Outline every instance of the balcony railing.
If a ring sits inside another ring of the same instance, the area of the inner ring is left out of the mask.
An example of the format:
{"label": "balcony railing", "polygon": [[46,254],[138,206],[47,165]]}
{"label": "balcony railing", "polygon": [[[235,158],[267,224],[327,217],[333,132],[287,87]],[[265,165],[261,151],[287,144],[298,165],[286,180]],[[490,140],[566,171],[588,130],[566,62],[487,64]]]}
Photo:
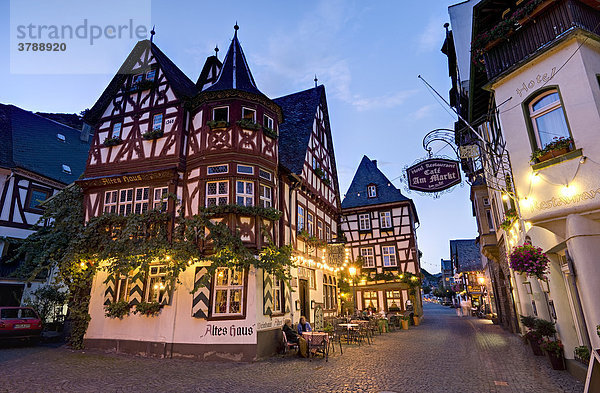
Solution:
{"label": "balcony railing", "polygon": [[577,28],[598,34],[600,19],[600,12],[599,12],[577,0],[559,0],[553,5],[545,9],[533,19],[527,22],[520,28],[514,32],[504,41],[488,49],[484,54],[485,66],[488,78],[492,79],[516,64],[532,55],[541,48],[551,43],[570,30]]}

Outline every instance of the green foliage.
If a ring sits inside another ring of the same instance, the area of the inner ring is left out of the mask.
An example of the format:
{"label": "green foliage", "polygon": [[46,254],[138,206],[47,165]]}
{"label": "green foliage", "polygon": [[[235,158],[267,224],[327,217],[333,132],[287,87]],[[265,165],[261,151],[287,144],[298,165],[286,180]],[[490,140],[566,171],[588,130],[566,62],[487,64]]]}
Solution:
{"label": "green foliage", "polygon": [[120,319],[129,314],[131,306],[128,301],[120,300],[122,301],[112,302],[104,307],[105,309],[105,313],[106,317],[113,318],[118,318]]}
{"label": "green foliage", "polygon": [[537,318],[533,316],[525,316],[521,315],[520,318],[522,324],[530,330],[535,328],[538,318]]}
{"label": "green foliage", "polygon": [[210,120],[212,121],[207,121],[207,125],[212,131],[212,129],[225,128],[229,126],[229,122],[225,121],[218,121]]}
{"label": "green foliage", "polygon": [[535,322],[535,330],[540,336],[545,337],[550,337],[555,335],[556,334],[556,330],[555,325],[553,322],[544,320],[542,319],[537,319]]}
{"label": "green foliage", "polygon": [[162,309],[162,305],[158,302],[154,301],[155,302],[142,302],[138,303],[135,307],[134,314],[139,314],[150,317],[158,315]]}
{"label": "green foliage", "polygon": [[324,240],[320,239],[316,236],[312,235],[310,235],[308,231],[307,231],[303,229],[298,233],[298,238],[305,242],[306,243],[311,247],[318,248],[324,247],[326,246],[326,242]]}
{"label": "green foliage", "polygon": [[152,140],[160,138],[164,135],[164,131],[161,129],[156,129],[154,130],[148,131],[143,134],[142,133],[142,138],[146,140]]}
{"label": "green foliage", "polygon": [[64,307],[67,303],[67,299],[68,295],[65,287],[63,290],[56,285],[46,285],[40,287],[32,293],[33,297],[30,297],[25,300],[24,305],[34,308],[40,316],[41,320],[45,323],[50,322],[61,322],[64,317],[62,313]]}
{"label": "green foliage", "polygon": [[278,134],[272,129],[268,127],[264,126],[262,128],[263,134],[269,137],[274,139],[278,138]]}
{"label": "green foliage", "polygon": [[257,131],[261,129],[261,126],[257,123],[253,122],[252,120],[246,119],[242,119],[236,122],[236,124],[242,128],[245,129],[253,130]]}
{"label": "green foliage", "polygon": [[573,146],[573,138],[569,137],[570,138],[560,137],[555,137],[553,141],[547,145],[542,149],[535,149],[531,156],[531,161],[539,161],[540,157],[550,152],[557,151],[564,149],[570,150]]}
{"label": "green foliage", "polygon": [[[253,216],[273,221],[278,220],[281,214],[277,209],[228,205],[203,208],[198,215],[184,217],[181,209],[179,216],[156,210],[125,216],[106,214],[91,218],[85,225],[83,217],[83,192],[77,185],[64,190],[48,202],[41,222],[51,222],[47,227],[41,227],[24,241],[15,258],[26,257],[22,267],[31,280],[42,271],[58,266],[61,281],[69,288],[69,315],[72,328],[70,343],[76,349],[83,348],[83,338],[90,319],[88,310],[92,280],[99,268],[111,275],[127,274],[136,269],[147,271],[150,265],[159,262],[164,263],[166,267],[165,281],[175,281],[190,264],[201,260],[208,263],[207,272],[196,286],[206,286],[219,267],[244,270],[252,267],[263,269],[289,284],[289,269],[293,264],[291,257],[291,246],[278,247],[271,243],[260,251],[258,256],[245,246],[238,233],[233,231],[224,222],[214,223],[210,219],[220,215],[232,213]],[[156,306],[144,305],[136,307],[136,312],[155,314]],[[200,246],[203,241],[210,247],[205,252]]]}
{"label": "green foliage", "polygon": [[558,355],[562,354],[563,348],[564,348],[562,342],[559,340],[546,340],[541,343],[540,348],[546,352],[551,353]]}
{"label": "green foliage", "polygon": [[123,140],[119,137],[116,137],[112,138],[105,138],[103,143],[105,147],[115,146],[123,143]]}
{"label": "green foliage", "polygon": [[410,321],[411,317],[410,314],[405,314],[401,316],[401,319],[405,321]]}
{"label": "green foliage", "polygon": [[575,356],[580,359],[587,363],[589,362],[591,354],[590,353],[590,349],[586,346],[577,346],[579,347],[575,347],[574,352]]}

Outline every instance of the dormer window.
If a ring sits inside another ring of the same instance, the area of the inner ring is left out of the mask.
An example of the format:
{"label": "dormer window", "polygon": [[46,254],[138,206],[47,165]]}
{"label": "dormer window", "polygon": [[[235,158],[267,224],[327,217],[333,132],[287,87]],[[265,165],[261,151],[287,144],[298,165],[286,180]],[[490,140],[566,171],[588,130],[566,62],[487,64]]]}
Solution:
{"label": "dormer window", "polygon": [[118,122],[113,124],[112,133],[112,138],[120,138],[121,134],[122,123],[120,122]]}
{"label": "dormer window", "polygon": [[62,171],[67,174],[71,174],[72,172],[70,166],[66,165],[67,164],[62,164]]}
{"label": "dormer window", "polygon": [[58,133],[57,135],[57,139],[62,142],[66,142],[66,137],[62,134]]}
{"label": "dormer window", "polygon": [[135,89],[139,83],[140,84],[142,82],[144,74],[138,74],[134,76],[133,75],[131,86],[132,89]]}
{"label": "dormer window", "polygon": [[256,112],[255,110],[243,107],[242,110],[242,119],[247,120],[252,122],[256,122]]}
{"label": "dormer window", "polygon": [[229,112],[228,107],[220,107],[218,108],[214,108],[213,111],[213,121],[218,122],[228,122],[229,120]]}
{"label": "dormer window", "polygon": [[373,198],[377,197],[377,189],[375,185],[369,185],[367,189],[368,198]]}

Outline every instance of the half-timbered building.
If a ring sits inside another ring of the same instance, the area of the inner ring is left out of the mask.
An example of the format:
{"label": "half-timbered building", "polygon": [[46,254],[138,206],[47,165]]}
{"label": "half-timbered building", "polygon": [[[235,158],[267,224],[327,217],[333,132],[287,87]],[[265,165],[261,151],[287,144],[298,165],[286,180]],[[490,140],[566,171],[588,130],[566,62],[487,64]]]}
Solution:
{"label": "half-timbered building", "polygon": [[418,218],[415,206],[412,200],[404,196],[378,168],[376,161],[364,156],[342,203],[342,211],[341,228],[346,238],[351,261],[359,272],[354,284],[355,306],[360,310],[371,308],[376,311],[397,312],[406,311],[408,305],[412,305],[417,313],[421,314],[421,304],[420,287],[411,295],[410,285],[402,281],[403,275],[409,273],[417,277],[420,275],[420,260],[416,234]]}
{"label": "half-timbered building", "polygon": [[50,282],[52,275],[45,275],[27,283],[15,275],[22,261],[13,261],[14,252],[18,246],[18,239],[25,238],[34,232],[33,226],[38,222],[43,212],[42,202],[76,180],[83,172],[89,147],[89,134],[85,131],[78,130],[12,105],[0,105],[0,290],[0,306],[15,306],[31,296],[31,293],[41,286]]}
{"label": "half-timbered building", "polygon": [[[161,209],[174,216],[180,207],[186,216],[196,215],[205,207],[230,205],[272,207],[284,212],[278,221],[270,221],[240,212],[218,214],[214,220],[225,223],[240,235],[246,247],[257,253],[271,240],[277,245],[292,244],[298,265],[290,271],[293,278],[290,286],[257,269],[242,271],[220,269],[209,285],[192,290],[207,272],[205,262],[194,263],[180,274],[178,283],[164,286],[163,260],[145,271],[136,270],[122,277],[112,277],[101,271],[94,278],[90,306],[91,321],[85,337],[88,346],[158,356],[188,356],[206,359],[250,360],[271,354],[281,345],[281,327],[285,318],[299,319],[301,313],[312,321],[337,310],[336,268],[328,260],[325,244],[337,234],[340,208],[337,177],[324,86],[272,100],[258,89],[238,39],[236,26],[234,37],[222,63],[215,55],[208,58],[195,84],[149,40],[139,42],[85,119],[96,129],[84,178],[78,182],[84,189],[86,219],[111,212],[124,215],[140,213],[150,209]],[[104,306],[122,299],[134,306],[143,301],[159,301],[163,306],[161,312],[153,318],[131,314],[121,319],[106,318]],[[213,252],[210,244],[198,244],[207,255]],[[179,205],[171,198],[165,195],[176,195]]]}

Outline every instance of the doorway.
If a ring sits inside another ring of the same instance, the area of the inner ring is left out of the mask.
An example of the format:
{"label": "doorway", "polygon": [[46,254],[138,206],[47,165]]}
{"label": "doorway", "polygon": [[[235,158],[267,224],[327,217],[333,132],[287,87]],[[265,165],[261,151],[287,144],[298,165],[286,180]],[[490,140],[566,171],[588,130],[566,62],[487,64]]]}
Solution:
{"label": "doorway", "polygon": [[309,302],[308,281],[300,278],[299,283],[299,294],[300,310],[301,316],[305,316],[307,321],[310,322],[310,307]]}

